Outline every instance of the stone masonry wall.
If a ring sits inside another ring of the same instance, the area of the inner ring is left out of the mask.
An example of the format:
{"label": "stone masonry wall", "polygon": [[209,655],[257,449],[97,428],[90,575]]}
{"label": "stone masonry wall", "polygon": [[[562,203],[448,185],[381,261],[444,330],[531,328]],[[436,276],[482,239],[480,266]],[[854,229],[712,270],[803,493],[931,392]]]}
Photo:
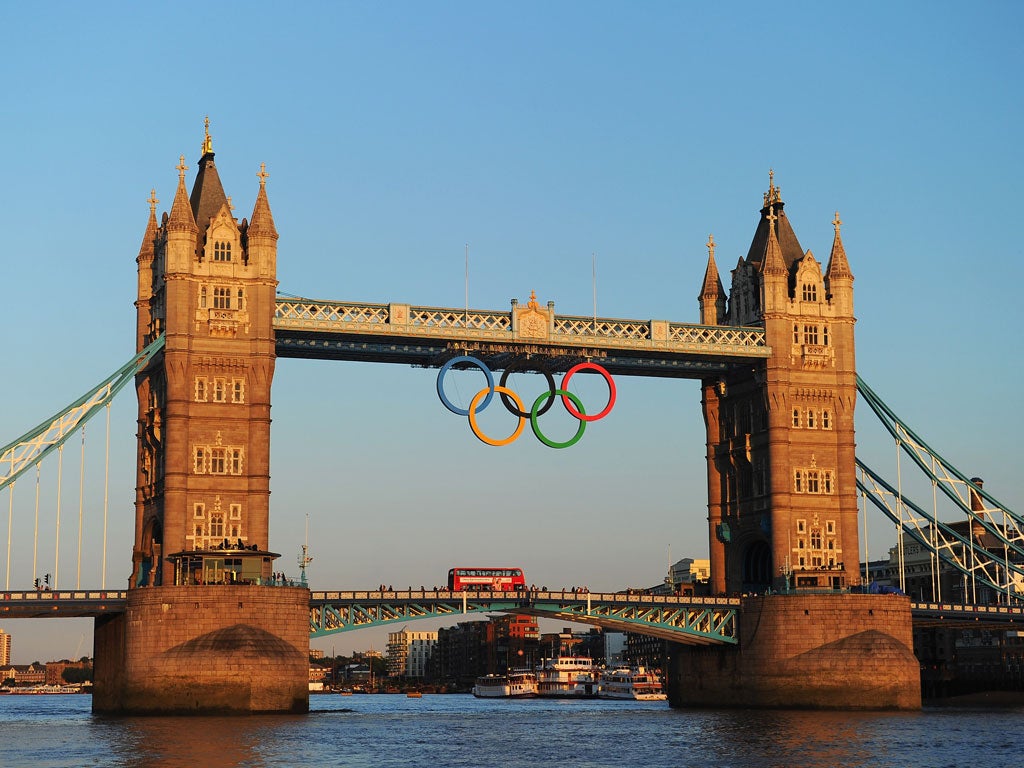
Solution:
{"label": "stone masonry wall", "polygon": [[215,713],[304,712],[308,710],[309,591],[302,588],[246,586],[145,587],[130,591],[125,615],[98,625],[95,644],[96,680],[93,708],[95,712],[168,714],[175,713]]}
{"label": "stone masonry wall", "polygon": [[674,646],[670,657],[668,681],[670,703],[674,706],[846,709],[918,709],[921,703],[919,663],[914,655],[909,599],[890,595],[821,594],[817,595],[776,595],[746,598],[742,601],[739,630],[740,647],[697,648]]}

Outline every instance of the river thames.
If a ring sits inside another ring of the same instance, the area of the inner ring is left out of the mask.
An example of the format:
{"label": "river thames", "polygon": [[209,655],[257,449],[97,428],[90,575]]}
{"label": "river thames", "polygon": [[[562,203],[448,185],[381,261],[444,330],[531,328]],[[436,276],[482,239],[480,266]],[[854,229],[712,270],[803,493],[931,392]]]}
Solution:
{"label": "river thames", "polygon": [[673,711],[663,702],[518,700],[479,700],[467,695],[425,695],[417,700],[398,695],[312,695],[307,716],[111,718],[91,715],[89,695],[0,696],[0,766],[46,768],[78,766],[179,767],[344,766],[350,768],[401,766],[616,766],[697,766],[704,768],[915,766],[931,768],[977,764],[986,768],[1021,765],[1024,709],[927,709],[912,713],[847,713],[792,711]]}

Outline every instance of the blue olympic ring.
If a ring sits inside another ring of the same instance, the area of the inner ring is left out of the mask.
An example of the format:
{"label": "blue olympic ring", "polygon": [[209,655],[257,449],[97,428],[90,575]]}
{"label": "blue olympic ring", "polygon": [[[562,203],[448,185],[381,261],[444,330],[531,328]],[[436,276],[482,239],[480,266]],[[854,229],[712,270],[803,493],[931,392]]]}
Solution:
{"label": "blue olympic ring", "polygon": [[[541,442],[553,448],[564,448],[575,444],[582,437],[587,422],[601,419],[611,411],[616,399],[616,389],[611,375],[602,366],[588,362],[573,366],[564,376],[561,387],[556,387],[550,372],[542,372],[548,382],[548,391],[541,394],[528,411],[523,410],[519,397],[504,386],[510,371],[519,367],[515,364],[508,365],[502,376],[500,384],[496,386],[493,375],[488,366],[478,358],[463,354],[451,359],[439,371],[436,386],[439,397],[446,408],[455,414],[468,417],[473,434],[482,441],[493,446],[507,445],[517,439],[521,432],[525,419],[529,419],[534,433]],[[458,363],[478,368],[485,374],[487,386],[475,394],[468,409],[460,408],[450,401],[444,390],[444,376]],[[604,377],[609,389],[609,400],[603,411],[591,416],[587,415],[580,400],[568,390],[568,382],[577,371],[585,369],[596,371]],[[499,393],[506,410],[519,419],[518,426],[510,436],[501,440],[488,437],[480,431],[475,417],[488,406],[495,393]],[[560,397],[568,413],[579,421],[580,425],[575,435],[566,442],[554,442],[542,434],[537,419]]]}

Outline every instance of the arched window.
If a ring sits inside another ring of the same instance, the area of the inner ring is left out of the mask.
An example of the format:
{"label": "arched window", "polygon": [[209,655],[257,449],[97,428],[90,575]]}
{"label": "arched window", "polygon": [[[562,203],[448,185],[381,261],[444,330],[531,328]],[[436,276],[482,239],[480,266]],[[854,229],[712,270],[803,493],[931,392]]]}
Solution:
{"label": "arched window", "polygon": [[805,301],[817,301],[817,296],[816,285],[812,284],[804,284],[802,287],[802,299]]}
{"label": "arched window", "polygon": [[214,261],[226,262],[231,260],[231,243],[228,241],[217,241],[214,245]]}

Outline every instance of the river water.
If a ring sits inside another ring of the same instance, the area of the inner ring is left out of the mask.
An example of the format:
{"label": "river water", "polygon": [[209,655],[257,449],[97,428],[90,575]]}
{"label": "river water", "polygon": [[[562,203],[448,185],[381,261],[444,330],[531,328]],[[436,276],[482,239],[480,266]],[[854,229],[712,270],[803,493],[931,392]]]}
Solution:
{"label": "river water", "polygon": [[1024,759],[1024,709],[926,709],[912,713],[833,713],[794,711],[673,711],[663,702],[520,700],[479,700],[467,695],[425,695],[418,700],[399,695],[325,695],[312,695],[308,716],[149,718],[92,716],[88,695],[0,696],[0,764],[3,768],[92,766],[224,768],[274,766],[344,766],[348,768],[401,766],[550,767],[696,766],[703,768],[918,766],[930,768],[973,765],[989,768],[1020,765]]}

